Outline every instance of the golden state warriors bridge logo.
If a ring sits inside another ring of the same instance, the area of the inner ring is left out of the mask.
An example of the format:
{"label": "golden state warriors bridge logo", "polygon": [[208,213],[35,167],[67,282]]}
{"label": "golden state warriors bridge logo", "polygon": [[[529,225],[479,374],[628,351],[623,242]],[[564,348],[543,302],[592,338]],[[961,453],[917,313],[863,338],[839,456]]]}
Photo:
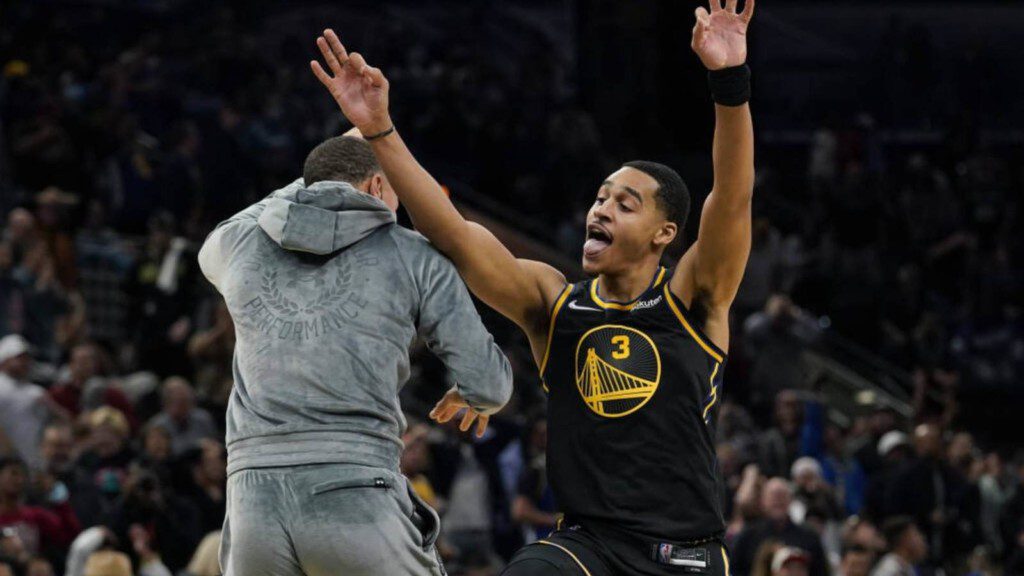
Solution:
{"label": "golden state warriors bridge logo", "polygon": [[650,400],[659,385],[661,374],[660,356],[654,342],[644,333],[630,327],[618,325],[602,325],[588,331],[581,337],[577,346],[575,360],[576,385],[585,404],[598,415],[611,418],[626,416],[638,410]]}

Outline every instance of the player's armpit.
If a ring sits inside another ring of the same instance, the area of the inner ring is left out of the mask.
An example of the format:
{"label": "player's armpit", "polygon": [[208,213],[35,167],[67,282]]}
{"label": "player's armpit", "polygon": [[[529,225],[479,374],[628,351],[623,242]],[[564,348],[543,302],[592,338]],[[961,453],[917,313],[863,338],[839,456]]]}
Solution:
{"label": "player's armpit", "polygon": [[513,321],[530,335],[536,332],[543,334],[546,329],[547,314],[566,281],[563,274],[551,266],[541,262],[516,258],[491,232],[479,224],[467,222],[464,234],[457,240],[448,245],[447,255],[452,259],[471,292],[487,305]]}

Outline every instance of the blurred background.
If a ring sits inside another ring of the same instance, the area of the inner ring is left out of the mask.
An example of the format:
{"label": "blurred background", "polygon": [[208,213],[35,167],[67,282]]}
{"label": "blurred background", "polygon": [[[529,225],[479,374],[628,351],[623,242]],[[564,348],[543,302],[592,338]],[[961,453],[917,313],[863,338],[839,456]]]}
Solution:
{"label": "blurred background", "polygon": [[[215,223],[298,177],[309,149],[349,127],[308,70],[317,33],[329,25],[391,80],[394,119],[413,150],[469,216],[488,225],[520,254],[549,261],[577,279],[586,211],[603,177],[632,158],[659,160],[679,169],[700,205],[710,187],[713,114],[703,68],[688,48],[696,2],[581,0],[270,2],[158,0],[0,1],[0,337],[0,471],[0,575],[218,575],[216,552],[224,509],[223,415],[230,388],[233,327],[220,298],[197,272],[196,249]],[[753,251],[732,316],[732,340],[718,440],[734,574],[891,574],[896,558],[923,574],[1024,574],[1024,447],[1019,418],[1024,405],[1024,265],[1024,55],[1024,4],[993,1],[762,1],[749,36],[758,160]],[[512,325],[481,306],[482,314],[514,365],[516,394],[482,440],[425,424],[425,414],[448,386],[443,366],[419,345],[402,401],[410,420],[402,469],[443,518],[442,552],[452,575],[495,575],[514,549],[550,531],[557,513],[544,474],[544,399],[526,341]],[[689,220],[685,245],[696,236],[697,212]]]}

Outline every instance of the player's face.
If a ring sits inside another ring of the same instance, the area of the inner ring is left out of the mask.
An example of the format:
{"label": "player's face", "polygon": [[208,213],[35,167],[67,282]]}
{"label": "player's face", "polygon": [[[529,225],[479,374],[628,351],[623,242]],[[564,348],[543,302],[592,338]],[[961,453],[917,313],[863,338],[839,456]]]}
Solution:
{"label": "player's face", "polygon": [[626,167],[619,170],[608,177],[599,189],[595,201],[587,215],[586,240],[583,249],[583,269],[589,274],[616,273],[626,270],[654,254],[660,254],[676,235],[676,225],[668,221],[656,201],[657,182],[650,176],[638,170]]}

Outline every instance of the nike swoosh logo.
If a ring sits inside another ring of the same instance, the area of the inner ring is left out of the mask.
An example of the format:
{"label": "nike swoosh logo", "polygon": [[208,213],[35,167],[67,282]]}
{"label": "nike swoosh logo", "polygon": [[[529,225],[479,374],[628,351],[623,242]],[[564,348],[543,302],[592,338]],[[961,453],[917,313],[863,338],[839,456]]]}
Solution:
{"label": "nike swoosh logo", "polygon": [[569,303],[569,308],[576,310],[588,311],[601,312],[601,310],[596,308],[581,306],[577,305],[576,300],[574,300]]}

